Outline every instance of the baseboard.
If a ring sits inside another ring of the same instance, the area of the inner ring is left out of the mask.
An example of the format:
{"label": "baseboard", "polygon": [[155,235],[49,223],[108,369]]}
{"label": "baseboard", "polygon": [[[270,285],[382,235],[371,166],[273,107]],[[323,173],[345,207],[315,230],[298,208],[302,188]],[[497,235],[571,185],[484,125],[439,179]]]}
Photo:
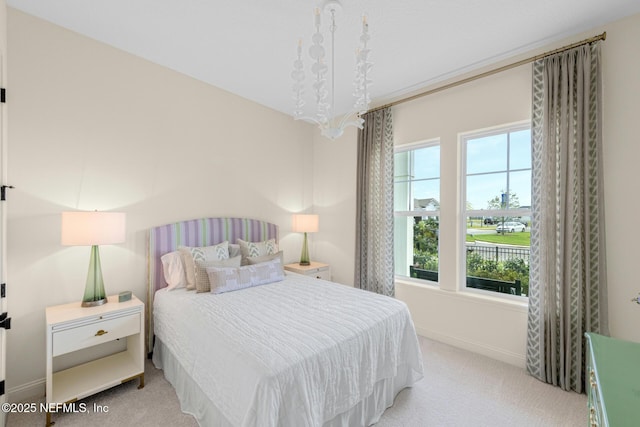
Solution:
{"label": "baseboard", "polygon": [[8,389],[7,397],[7,401],[11,403],[23,402],[27,402],[31,403],[45,395],[46,387],[46,381],[43,377],[42,379],[33,381],[25,384]]}
{"label": "baseboard", "polygon": [[512,352],[503,349],[490,346],[485,344],[461,339],[422,328],[416,328],[416,332],[420,335],[456,347],[473,352],[498,360],[523,368],[525,368],[526,364],[525,355]]}

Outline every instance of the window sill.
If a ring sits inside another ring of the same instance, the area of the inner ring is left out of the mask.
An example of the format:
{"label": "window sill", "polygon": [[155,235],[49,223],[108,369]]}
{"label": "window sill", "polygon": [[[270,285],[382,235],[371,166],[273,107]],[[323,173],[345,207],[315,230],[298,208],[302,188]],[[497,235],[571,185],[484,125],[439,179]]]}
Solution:
{"label": "window sill", "polygon": [[496,305],[507,308],[507,307],[517,311],[528,311],[528,299],[525,297],[519,297],[505,294],[497,296],[491,295],[492,293],[476,290],[465,289],[456,291],[457,290],[445,289],[441,288],[438,283],[425,280],[421,280],[404,277],[396,276],[394,280],[395,284],[405,286],[423,289],[426,292],[433,292],[451,298],[455,298],[467,300],[472,299],[481,304]]}

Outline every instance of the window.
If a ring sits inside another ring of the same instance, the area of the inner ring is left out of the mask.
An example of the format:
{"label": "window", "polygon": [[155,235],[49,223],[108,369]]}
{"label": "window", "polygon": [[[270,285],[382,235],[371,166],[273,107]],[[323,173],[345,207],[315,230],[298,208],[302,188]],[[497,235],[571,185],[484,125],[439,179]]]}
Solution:
{"label": "window", "polygon": [[508,126],[488,132],[466,134],[462,139],[464,180],[463,201],[463,222],[464,250],[466,287],[487,291],[522,296],[528,296],[531,211],[531,136],[529,123],[522,125]]}
{"label": "window", "polygon": [[395,227],[394,232],[395,238],[394,249],[395,275],[410,277],[438,282],[440,187],[440,148],[439,141],[429,141],[396,148],[394,156],[394,193]]}

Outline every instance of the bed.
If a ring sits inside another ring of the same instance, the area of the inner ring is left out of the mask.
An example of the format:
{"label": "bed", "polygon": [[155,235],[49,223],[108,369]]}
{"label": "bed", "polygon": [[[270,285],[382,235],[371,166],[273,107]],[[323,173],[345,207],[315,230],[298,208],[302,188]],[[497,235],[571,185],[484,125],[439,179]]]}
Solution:
{"label": "bed", "polygon": [[[207,267],[211,291],[190,290],[166,284],[162,257],[182,247],[212,247],[242,240],[257,245],[275,241],[277,252],[278,226],[264,221],[242,218],[207,218],[165,225],[150,230],[148,251],[149,271],[148,318],[149,348],[153,348],[153,361],[176,390],[183,412],[192,414],[201,426],[364,426],[374,424],[393,401],[398,392],[423,378],[422,359],[416,334],[406,305],[397,300],[346,286],[281,270],[282,254],[257,254],[249,267]],[[221,274],[267,268],[283,272],[274,280],[232,291],[220,285]]]}

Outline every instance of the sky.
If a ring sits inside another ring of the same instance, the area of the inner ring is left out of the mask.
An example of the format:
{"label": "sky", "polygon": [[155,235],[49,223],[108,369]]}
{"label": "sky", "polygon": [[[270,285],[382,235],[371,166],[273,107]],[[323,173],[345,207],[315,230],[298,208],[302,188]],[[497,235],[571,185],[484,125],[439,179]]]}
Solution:
{"label": "sky", "polygon": [[[474,210],[488,209],[488,201],[496,197],[501,197],[501,193],[508,190],[519,198],[519,206],[531,206],[531,158],[530,129],[512,132],[467,139],[466,150],[466,165],[467,169],[466,192],[466,198],[469,208]],[[422,199],[431,198],[440,201],[440,169],[439,165],[440,153],[440,147],[436,145],[414,150],[414,177],[412,198]]]}
{"label": "sky", "polygon": [[531,147],[529,130],[521,130],[508,134],[503,134],[468,140],[466,157],[467,171],[466,189],[467,201],[472,209],[488,209],[487,202],[508,189],[518,197],[520,206],[531,206]]}

